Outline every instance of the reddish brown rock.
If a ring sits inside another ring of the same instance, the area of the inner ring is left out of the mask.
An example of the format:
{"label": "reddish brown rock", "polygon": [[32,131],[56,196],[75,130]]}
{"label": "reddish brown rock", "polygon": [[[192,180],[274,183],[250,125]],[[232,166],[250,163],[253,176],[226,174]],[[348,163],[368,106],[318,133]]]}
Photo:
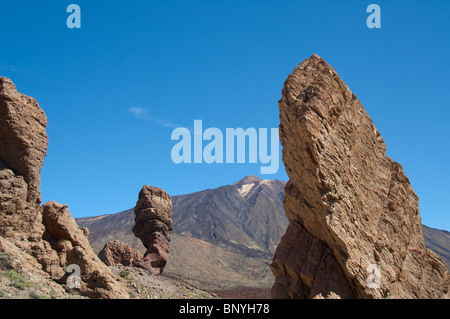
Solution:
{"label": "reddish brown rock", "polygon": [[0,236],[20,237],[22,233],[34,234],[41,227],[39,218],[40,214],[38,208],[41,202],[40,187],[40,173],[47,150],[47,137],[46,133],[47,117],[34,99],[17,92],[15,85],[8,78],[0,77],[0,210]]}
{"label": "reddish brown rock", "polygon": [[43,207],[43,221],[46,231],[44,238],[51,246],[57,254],[61,266],[78,265],[81,271],[81,286],[80,290],[82,294],[91,298],[97,298],[118,299],[128,298],[128,293],[125,284],[120,278],[115,276],[109,268],[96,256],[91,247],[88,240],[88,233],[84,228],[79,228],[76,222],[71,216],[69,211],[67,205],[62,205],[55,202],[48,202]]}
{"label": "reddish brown rock", "polygon": [[40,173],[47,150],[47,140],[46,129],[47,119],[43,111],[35,100],[16,91],[14,84],[8,78],[0,77],[0,240],[6,253],[10,254],[28,272],[45,279],[56,280],[66,283],[63,279],[65,275],[63,268],[72,264],[79,265],[81,272],[81,293],[92,298],[129,298],[125,282],[111,272],[107,266],[103,264],[93,252],[87,238],[88,231],[79,228],[71,216],[67,206],[52,202],[40,206],[41,198],[40,189]]}
{"label": "reddish brown rock", "polygon": [[47,119],[45,114],[36,101],[32,98],[17,92],[15,85],[8,78],[0,77],[0,117],[3,125],[0,126],[0,150],[1,158],[6,166],[14,172],[17,176],[22,176],[28,187],[27,192],[27,200],[31,203],[36,204],[40,204],[41,200],[40,191],[40,173],[47,150],[47,137],[46,133]]}
{"label": "reddish brown rock", "polygon": [[169,195],[163,190],[157,187],[145,186],[140,192],[138,201],[134,210],[135,214],[135,224],[133,228],[133,232],[136,237],[140,238],[147,250],[142,259],[135,264],[138,266],[144,268],[156,275],[162,274],[168,259],[170,237],[169,236],[172,229],[172,201]]}
{"label": "reddish brown rock", "polygon": [[143,256],[140,251],[132,248],[130,246],[119,241],[107,242],[98,255],[99,257],[107,266],[123,265],[124,266],[135,266],[137,261],[142,260]]}
{"label": "reddish brown rock", "polygon": [[[400,165],[386,156],[386,145],[361,104],[333,68],[316,54],[296,67],[285,83],[280,102],[280,137],[283,148],[283,160],[290,180],[285,189],[284,209],[291,224],[276,251],[272,266],[275,282],[272,291],[272,297],[280,298],[444,298],[448,292],[448,271],[444,263],[433,253],[425,248],[419,209],[419,201]],[[380,279],[379,285],[372,285],[375,277]],[[371,273],[379,266],[379,273]]]}

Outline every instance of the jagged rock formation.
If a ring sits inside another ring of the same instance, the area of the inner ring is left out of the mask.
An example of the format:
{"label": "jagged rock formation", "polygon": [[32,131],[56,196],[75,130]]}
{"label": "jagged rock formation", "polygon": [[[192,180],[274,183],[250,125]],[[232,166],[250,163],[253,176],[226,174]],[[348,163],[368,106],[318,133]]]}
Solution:
{"label": "jagged rock formation", "polygon": [[0,181],[1,185],[0,204],[0,227],[0,236],[16,237],[22,232],[33,233],[33,229],[41,225],[35,210],[39,207],[41,200],[39,189],[40,185],[40,173],[47,150],[47,139],[46,130],[47,120],[46,116],[35,100],[17,92],[15,86],[8,78],[0,77]]}
{"label": "jagged rock formation", "polygon": [[114,241],[106,243],[102,250],[98,254],[99,258],[108,266],[122,265],[125,266],[135,266],[135,263],[143,258],[143,256],[140,251],[132,248],[130,246],[119,241]]}
{"label": "jagged rock formation", "polygon": [[0,152],[3,163],[17,175],[22,177],[27,186],[27,202],[34,204],[40,204],[41,200],[40,191],[40,173],[47,150],[48,145],[46,132],[47,120],[46,115],[33,98],[24,95],[17,92],[15,86],[10,79],[4,77],[0,77],[0,116],[2,123],[0,127]]}
{"label": "jagged rock formation", "polygon": [[[425,247],[419,208],[419,200],[403,171],[402,166],[386,156],[386,145],[361,104],[333,68],[316,54],[296,67],[285,83],[280,102],[280,137],[283,148],[283,160],[290,179],[285,189],[284,209],[291,224],[278,247],[271,267],[275,278],[271,296],[279,298],[444,298],[448,291],[448,272],[444,263],[433,253]],[[375,276],[380,279],[379,286],[370,284]],[[374,269],[379,266],[379,274],[368,273]]]}
{"label": "jagged rock formation", "polygon": [[140,192],[136,206],[134,210],[135,214],[135,224],[132,230],[136,237],[140,238],[147,250],[141,260],[136,262],[136,266],[144,268],[148,270],[155,275],[160,275],[164,269],[168,259],[170,237],[169,236],[172,229],[172,201],[169,195],[163,190],[156,187],[144,186]]}
{"label": "jagged rock formation", "polygon": [[40,206],[41,198],[40,189],[40,173],[47,150],[47,140],[46,129],[47,119],[43,111],[35,100],[16,91],[14,84],[8,78],[0,77],[0,238],[4,251],[19,261],[23,269],[41,276],[64,282],[64,278],[69,277],[62,268],[76,263],[81,269],[81,294],[93,298],[128,298],[126,285],[103,264],[93,252],[87,238],[88,234],[87,229],[80,229],[70,214],[67,206],[52,202]]}

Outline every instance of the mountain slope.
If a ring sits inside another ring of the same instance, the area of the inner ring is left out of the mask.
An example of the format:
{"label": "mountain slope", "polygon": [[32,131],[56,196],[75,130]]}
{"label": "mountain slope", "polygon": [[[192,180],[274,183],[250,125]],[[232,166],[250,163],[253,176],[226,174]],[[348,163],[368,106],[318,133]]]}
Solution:
{"label": "mountain slope", "polygon": [[117,240],[127,244],[136,249],[145,252],[145,248],[140,240],[133,234],[132,229],[134,225],[134,209],[130,209],[122,212],[110,215],[105,215],[94,217],[81,218],[75,219],[80,227],[85,227],[89,229],[89,240],[94,251],[94,252],[98,253],[107,242]]}
{"label": "mountain slope", "polygon": [[[245,178],[234,184],[186,195],[172,197],[173,205],[173,228],[171,238],[169,260],[164,273],[181,277],[201,286],[211,288],[219,288],[240,286],[259,287],[271,287],[273,280],[269,267],[276,246],[287,226],[287,221],[282,208],[283,193],[285,182],[274,180],[269,182],[253,176]],[[99,252],[107,241],[119,240],[138,250],[145,251],[143,245],[134,235],[131,230],[134,224],[134,210],[130,209],[113,215],[106,215],[77,219],[78,224],[90,230],[89,240],[95,252]]]}
{"label": "mountain slope", "polygon": [[443,230],[436,229],[423,225],[423,230],[426,247],[436,253],[446,264],[450,270],[450,232]]}
{"label": "mountain slope", "polygon": [[173,196],[173,214],[174,232],[191,236],[247,256],[271,258],[280,239],[288,224],[282,205],[285,182],[274,180],[265,181],[255,176],[247,177],[232,185],[228,185],[215,189],[203,191],[187,195]]}
{"label": "mountain slope", "polygon": [[[220,288],[241,286],[260,287],[270,287],[274,281],[268,265],[272,262],[273,253],[288,224],[282,206],[285,182],[275,180],[267,181],[252,176],[245,178],[234,184],[180,196],[173,196],[173,222],[174,228],[171,237],[169,260],[165,272],[185,279],[200,286],[211,288]],[[131,230],[134,224],[134,210],[130,209],[116,214],[76,219],[80,227],[87,227],[90,231],[89,240],[94,250],[97,254],[107,241],[118,240],[144,252],[145,250],[140,240],[135,237]],[[450,233],[424,226],[425,241],[428,247],[440,256],[450,266]]]}

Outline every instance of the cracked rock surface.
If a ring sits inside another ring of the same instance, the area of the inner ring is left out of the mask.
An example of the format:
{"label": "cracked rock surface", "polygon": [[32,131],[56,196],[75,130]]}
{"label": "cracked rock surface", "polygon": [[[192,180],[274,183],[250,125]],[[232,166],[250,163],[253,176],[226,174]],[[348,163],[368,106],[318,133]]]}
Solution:
{"label": "cracked rock surface", "polygon": [[[419,200],[401,166],[386,155],[386,146],[380,134],[362,105],[333,68],[317,55],[313,55],[296,67],[286,80],[279,103],[280,117],[280,137],[283,148],[283,161],[290,179],[285,189],[284,209],[290,224],[276,251],[271,268],[276,279],[272,291],[272,297],[277,298],[445,298],[448,293],[449,280],[447,267],[436,255],[425,247],[419,208]],[[366,270],[373,265],[379,267],[379,288],[369,288],[368,279],[372,274]]]}
{"label": "cracked rock surface", "polygon": [[147,249],[142,259],[135,262],[136,266],[146,269],[155,275],[159,275],[163,272],[168,260],[170,233],[172,229],[172,201],[170,196],[163,190],[159,188],[145,185],[139,193],[139,198],[134,210],[135,214],[135,224],[132,230],[136,237],[140,238],[143,244]]}

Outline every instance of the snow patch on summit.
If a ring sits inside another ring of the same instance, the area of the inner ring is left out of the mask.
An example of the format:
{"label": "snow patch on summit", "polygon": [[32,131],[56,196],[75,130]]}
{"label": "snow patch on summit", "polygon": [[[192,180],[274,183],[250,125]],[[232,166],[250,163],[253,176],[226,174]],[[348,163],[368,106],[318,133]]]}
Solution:
{"label": "snow patch on summit", "polygon": [[238,189],[242,196],[245,197],[252,189],[254,187],[255,183],[249,183],[251,184],[246,184],[240,185],[242,186]]}

